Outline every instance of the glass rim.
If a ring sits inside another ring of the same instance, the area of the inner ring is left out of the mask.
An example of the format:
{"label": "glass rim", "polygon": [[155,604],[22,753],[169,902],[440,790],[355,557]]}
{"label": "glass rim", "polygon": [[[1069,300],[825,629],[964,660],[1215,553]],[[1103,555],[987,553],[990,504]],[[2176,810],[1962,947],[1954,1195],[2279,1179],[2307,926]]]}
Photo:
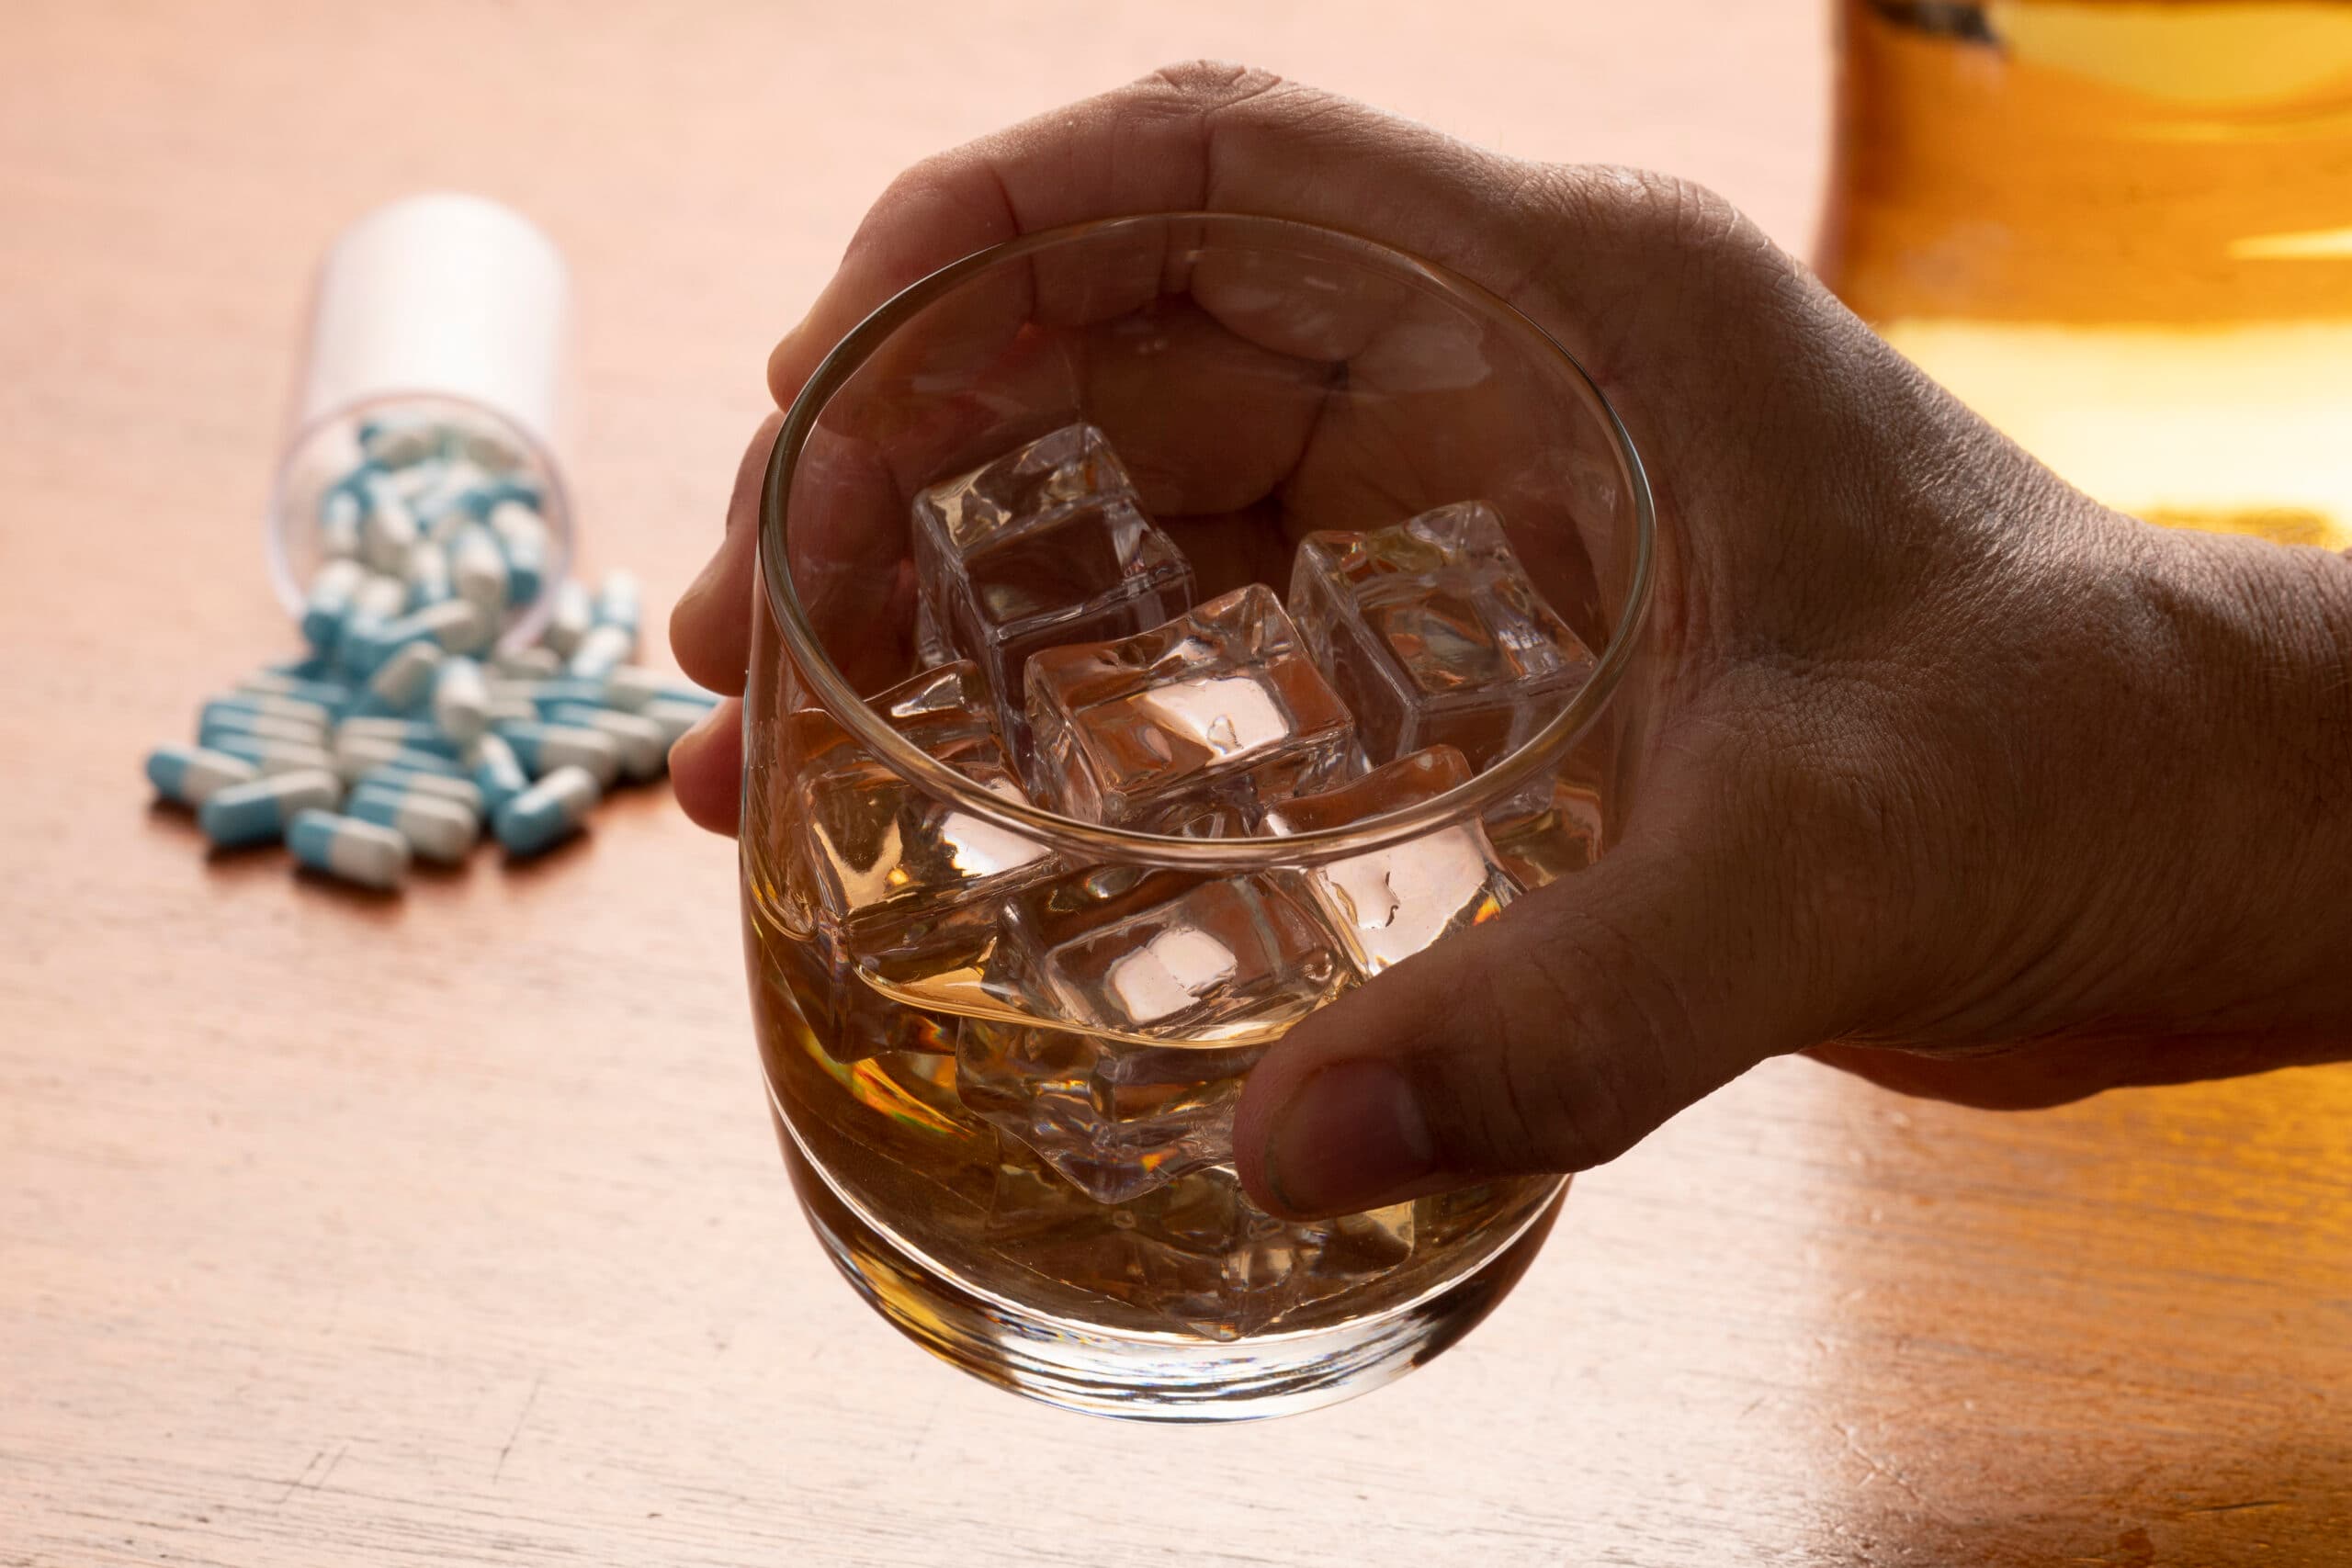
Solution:
{"label": "glass rim", "polygon": [[[767,460],[758,518],[758,557],[765,604],[799,671],[824,711],[897,775],[981,818],[1058,851],[1075,851],[1091,860],[1216,872],[1277,870],[1378,850],[1458,822],[1491,802],[1521,789],[1598,718],[1631,662],[1651,599],[1656,529],[1654,502],[1645,466],[1615,408],[1582,364],[1543,326],[1485,287],[1378,241],[1316,223],[1245,214],[1179,209],[1095,220],[1036,231],[966,254],[904,288],[863,319],[824,356],[791,404]],[[1587,681],[1550,721],[1515,750],[1464,783],[1417,805],[1345,826],[1283,836],[1199,840],[1148,833],[1075,818],[995,794],[922,751],[885,723],[828,659],[792,584],[785,547],[787,502],[799,457],[824,409],[879,347],[903,325],[967,280],[1002,263],[1096,235],[1174,222],[1272,236],[1306,237],[1407,276],[1509,329],[1583,388],[1605,429],[1633,503],[1634,560],[1615,627]]]}

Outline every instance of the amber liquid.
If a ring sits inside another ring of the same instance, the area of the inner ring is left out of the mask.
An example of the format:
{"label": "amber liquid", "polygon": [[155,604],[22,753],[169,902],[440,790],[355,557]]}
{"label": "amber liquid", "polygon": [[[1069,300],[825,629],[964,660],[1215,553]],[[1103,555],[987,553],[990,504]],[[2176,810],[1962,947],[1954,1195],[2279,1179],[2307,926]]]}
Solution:
{"label": "amber liquid", "polygon": [[870,1004],[897,1010],[908,1025],[899,1037],[939,1049],[899,1049],[844,1062],[810,1024],[794,992],[810,985],[807,938],[794,911],[763,896],[781,886],[752,867],[746,889],[747,940],[762,1058],[781,1126],[839,1200],[926,1268],[974,1294],[1085,1328],[1224,1342],[1262,1333],[1323,1330],[1407,1306],[1488,1263],[1538,1220],[1557,1186],[1550,1178],[1503,1181],[1338,1220],[1283,1223],[1250,1206],[1228,1166],[1195,1172],[1126,1202],[1100,1203],[1065,1180],[1030,1151],[968,1111],[959,1096],[954,1043],[959,1019],[874,996]]}
{"label": "amber liquid", "polygon": [[2346,0],[1988,0],[1984,5],[1846,0],[1837,159],[1820,267],[1832,287],[1894,344],[2056,470],[2106,503],[2155,522],[2343,548],[2352,546],[2352,6]]}

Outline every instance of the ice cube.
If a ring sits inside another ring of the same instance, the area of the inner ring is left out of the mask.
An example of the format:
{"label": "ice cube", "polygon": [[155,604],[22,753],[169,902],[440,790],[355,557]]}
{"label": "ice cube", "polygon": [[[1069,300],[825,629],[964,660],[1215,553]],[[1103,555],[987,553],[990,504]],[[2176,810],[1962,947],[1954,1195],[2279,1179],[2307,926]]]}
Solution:
{"label": "ice cube", "polygon": [[989,1243],[1002,1255],[1046,1275],[1155,1314],[1178,1332],[1221,1341],[1280,1327],[1283,1316],[1390,1271],[1408,1260],[1415,1247],[1416,1206],[1409,1202],[1340,1219],[1294,1223],[1278,1220],[1250,1203],[1229,1166],[1194,1170],[1114,1207],[1092,1203],[1021,1148],[1009,1143],[999,1168],[987,1222]]}
{"label": "ice cube", "polygon": [[1354,715],[1371,761],[1386,761],[1436,743],[1452,744],[1477,769],[1515,749],[1558,711],[1592,671],[1593,656],[1531,583],[1491,507],[1480,501],[1436,508],[1393,527],[1364,533],[1327,532],[1309,535],[1298,547],[1288,601],[1303,640]]}
{"label": "ice cube", "polygon": [[1027,704],[1035,748],[1030,771],[1033,784],[1065,815],[1147,830],[1178,832],[1223,807],[1254,823],[1267,803],[1343,778],[1356,752],[1351,717],[1301,646],[1296,631],[1271,589],[1254,584],[1234,591],[1160,626],[1125,639],[1048,649],[1030,661]]}
{"label": "ice cube", "polygon": [[1192,573],[1181,549],[1140,511],[1134,485],[1099,430],[1083,423],[1064,427],[956,479],[929,487],[913,503],[913,542],[919,585],[918,647],[926,660],[969,659],[981,668],[999,709],[1000,723],[1018,755],[1026,747],[1023,671],[1031,654],[1057,644],[1127,637],[1181,614],[1192,602]]}
{"label": "ice cube", "polygon": [[958,1089],[967,1105],[1025,1145],[1095,1201],[1121,1202],[1208,1165],[1229,1161],[1231,1120],[1244,1075],[1271,1039],[1355,978],[1329,932],[1275,875],[1218,879],[1165,869],[1104,867],[1034,885],[1007,898],[990,925],[989,990],[1025,1014],[1062,1028],[964,1019],[958,1055]]}
{"label": "ice cube", "polygon": [[1007,900],[993,932],[999,939],[990,958],[998,994],[1022,998],[1029,1014],[1144,1039],[1208,1043],[1263,1040],[1334,997],[1355,978],[1329,930],[1275,875],[1259,873],[1218,879],[1174,870],[1113,866],[1057,877],[1023,889]]}
{"label": "ice cube", "polygon": [[[1368,977],[1459,931],[1491,919],[1520,892],[1475,816],[1374,852],[1314,866],[1298,874],[1357,969]],[[1475,776],[1464,756],[1453,746],[1436,746],[1405,756],[1335,790],[1285,801],[1269,810],[1267,830],[1281,836],[1345,827],[1424,803]]]}
{"label": "ice cube", "polygon": [[[1051,874],[1053,863],[1045,847],[932,795],[893,773],[821,709],[793,714],[784,749],[795,770],[793,802],[800,828],[797,872],[813,911],[815,932],[796,1000],[804,987],[825,999],[809,1021],[838,1056],[852,1059],[891,1049],[938,1049],[934,1025],[885,1000],[856,977],[860,966],[919,972],[970,963],[972,932],[949,918],[958,910]],[[995,728],[978,671],[967,661],[922,673],[868,703],[900,736],[987,790],[1018,800],[1022,793]]]}
{"label": "ice cube", "polygon": [[967,1018],[962,1021],[957,1055],[957,1090],[966,1107],[1019,1140],[1087,1196],[1101,1203],[1123,1202],[1199,1168],[1230,1160],[1232,1119],[1245,1073],[1265,1048],[1148,1046],[1071,1032],[1023,1027]]}

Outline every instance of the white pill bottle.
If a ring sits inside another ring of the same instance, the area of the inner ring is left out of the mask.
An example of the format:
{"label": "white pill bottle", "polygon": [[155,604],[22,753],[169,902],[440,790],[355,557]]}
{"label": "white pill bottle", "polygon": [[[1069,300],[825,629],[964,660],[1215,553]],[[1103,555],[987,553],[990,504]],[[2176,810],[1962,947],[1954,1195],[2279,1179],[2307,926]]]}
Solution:
{"label": "white pill bottle", "polygon": [[573,516],[555,456],[570,293],[567,267],[550,238],[516,211],[479,196],[426,192],[370,210],[347,227],[327,250],[315,281],[300,375],[267,519],[266,546],[274,587],[291,615],[300,616],[316,571],[349,546],[337,533],[351,493],[388,486],[422,519],[427,534],[482,516],[495,502],[522,501],[545,525],[544,555],[500,627],[501,641],[516,646],[535,637],[571,565]]}

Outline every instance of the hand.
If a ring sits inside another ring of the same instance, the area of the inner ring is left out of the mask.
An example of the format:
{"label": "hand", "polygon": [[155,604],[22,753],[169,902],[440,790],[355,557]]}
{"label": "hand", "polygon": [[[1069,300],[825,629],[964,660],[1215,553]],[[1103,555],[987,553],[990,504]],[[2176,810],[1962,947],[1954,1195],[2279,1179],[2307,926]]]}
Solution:
{"label": "hand", "polygon": [[[1893,1088],[1994,1107],[2049,1104],[2113,1087],[2237,1073],[2352,1055],[2352,565],[2320,552],[2155,530],[2098,507],[2040,468],[1894,354],[1730,207],[1706,192],[1648,174],[1519,163],[1267,74],[1200,64],[1174,70],[917,165],[876,204],[831,285],[770,360],[774,395],[787,405],[820,355],[871,308],[937,265],[1018,232],[1118,213],[1207,208],[1300,219],[1362,232],[1485,283],[1561,338],[1608,390],[1657,477],[1662,571],[1654,609],[1668,674],[1618,699],[1655,705],[1639,807],[1605,858],[1302,1021],[1251,1075],[1235,1134],[1251,1193],[1282,1213],[1341,1213],[1500,1174],[1579,1169],[1613,1157],[1680,1109],[1770,1055],[1804,1050]],[[696,680],[739,693],[747,660],[755,498],[773,420],[747,453],[722,547],[673,617],[676,653]],[[674,754],[679,797],[698,822],[731,831],[741,753],[732,703]]]}

